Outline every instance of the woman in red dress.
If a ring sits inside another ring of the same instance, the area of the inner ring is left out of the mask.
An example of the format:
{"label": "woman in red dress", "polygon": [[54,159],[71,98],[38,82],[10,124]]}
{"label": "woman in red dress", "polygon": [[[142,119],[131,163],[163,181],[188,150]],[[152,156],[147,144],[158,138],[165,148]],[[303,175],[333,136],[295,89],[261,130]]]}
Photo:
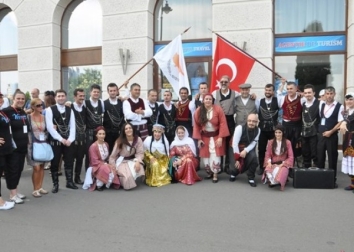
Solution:
{"label": "woman in red dress", "polygon": [[189,134],[186,128],[182,126],[179,126],[176,128],[174,141],[171,143],[170,152],[170,159],[172,164],[171,168],[175,170],[174,175],[175,179],[180,182],[187,185],[192,185],[197,181],[201,180],[196,171],[199,164],[199,162],[196,158],[196,148],[193,139],[189,137]]}

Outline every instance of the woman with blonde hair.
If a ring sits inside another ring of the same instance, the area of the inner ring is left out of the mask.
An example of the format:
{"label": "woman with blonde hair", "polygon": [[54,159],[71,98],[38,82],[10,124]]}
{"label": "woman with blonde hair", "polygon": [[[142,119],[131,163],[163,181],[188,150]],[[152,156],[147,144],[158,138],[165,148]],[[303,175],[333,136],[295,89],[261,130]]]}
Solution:
{"label": "woman with blonde hair", "polygon": [[31,131],[33,131],[29,135],[29,141],[27,157],[27,164],[33,167],[32,177],[32,181],[34,190],[32,193],[33,196],[37,198],[41,197],[44,194],[48,194],[48,192],[42,188],[43,181],[44,177],[44,166],[45,162],[41,162],[33,160],[33,141],[36,140],[43,141],[47,140],[47,134],[45,119],[43,113],[43,109],[42,102],[39,98],[35,98],[31,100],[30,106],[33,112],[28,116],[30,124]]}

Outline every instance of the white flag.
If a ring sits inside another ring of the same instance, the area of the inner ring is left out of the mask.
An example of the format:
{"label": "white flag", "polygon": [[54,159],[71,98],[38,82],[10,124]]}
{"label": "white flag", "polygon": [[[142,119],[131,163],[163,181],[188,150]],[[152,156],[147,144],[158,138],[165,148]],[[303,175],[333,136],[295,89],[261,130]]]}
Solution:
{"label": "white flag", "polygon": [[154,58],[162,71],[172,86],[176,94],[180,94],[179,93],[180,88],[185,87],[189,90],[189,94],[191,94],[189,84],[184,57],[182,46],[181,35],[179,35],[167,45],[155,54]]}

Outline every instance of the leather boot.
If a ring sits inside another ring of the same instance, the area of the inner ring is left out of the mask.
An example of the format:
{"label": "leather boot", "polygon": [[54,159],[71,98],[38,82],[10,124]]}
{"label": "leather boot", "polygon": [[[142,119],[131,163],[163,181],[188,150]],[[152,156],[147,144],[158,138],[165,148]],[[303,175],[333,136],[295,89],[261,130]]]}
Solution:
{"label": "leather boot", "polygon": [[79,175],[75,175],[74,183],[75,181],[75,183],[80,185],[84,184],[83,180],[82,182]]}
{"label": "leather boot", "polygon": [[58,175],[58,171],[53,171],[52,169],[51,173],[53,184],[52,193],[57,193],[59,189],[59,182]]}
{"label": "leather boot", "polygon": [[78,189],[78,187],[74,184],[72,176],[73,171],[71,170],[65,169],[65,173],[67,182],[66,184],[66,188],[74,189]]}

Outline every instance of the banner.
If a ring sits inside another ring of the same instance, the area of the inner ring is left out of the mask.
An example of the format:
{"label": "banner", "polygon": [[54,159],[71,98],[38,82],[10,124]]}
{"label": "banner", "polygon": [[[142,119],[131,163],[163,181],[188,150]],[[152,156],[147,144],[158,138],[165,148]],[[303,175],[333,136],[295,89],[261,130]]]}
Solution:
{"label": "banner", "polygon": [[185,87],[190,91],[189,83],[187,73],[182,46],[181,34],[179,35],[167,45],[155,54],[154,57],[155,60],[159,66],[163,73],[170,83],[176,94],[180,94],[179,93],[180,88]]}
{"label": "banner", "polygon": [[228,75],[230,78],[230,84],[229,88],[237,91],[239,90],[238,86],[246,82],[248,76],[254,64],[255,60],[247,55],[241,50],[237,48],[232,44],[217,36],[217,43],[214,55],[213,64],[212,77],[210,91],[211,92],[220,88],[219,79],[224,75]]}

